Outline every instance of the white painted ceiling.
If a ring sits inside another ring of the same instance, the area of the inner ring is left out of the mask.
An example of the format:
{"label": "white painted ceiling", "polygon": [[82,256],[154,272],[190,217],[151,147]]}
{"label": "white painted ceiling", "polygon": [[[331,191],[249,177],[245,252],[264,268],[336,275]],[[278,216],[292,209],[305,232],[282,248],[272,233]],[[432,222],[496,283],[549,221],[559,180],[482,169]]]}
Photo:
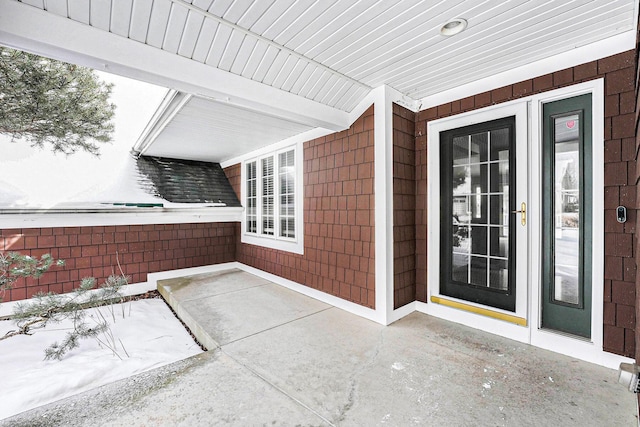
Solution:
{"label": "white painted ceiling", "polygon": [[[125,38],[152,50],[179,57],[174,66],[183,70],[184,81],[189,82],[191,62],[223,76],[241,77],[233,81],[259,92],[265,87],[270,91],[261,105],[274,110],[259,119],[261,107],[252,100],[252,126],[247,126],[245,99],[251,98],[251,93],[238,97],[237,104],[193,98],[156,141],[163,151],[180,158],[184,132],[196,141],[203,157],[221,160],[317,126],[319,120],[352,111],[374,87],[387,85],[415,100],[422,100],[447,90],[635,30],[637,0],[297,0],[20,0],[22,7],[34,7],[45,12],[54,24],[69,20],[108,35],[112,39]],[[465,18],[469,24],[466,31],[453,37],[443,37],[438,31],[446,21],[457,17]],[[206,85],[207,95],[233,92],[234,86],[213,77]],[[73,50],[73,42],[59,39],[49,53],[55,57],[57,48]],[[0,42],[23,45],[20,37],[0,37]],[[292,108],[290,100],[296,99],[313,108]],[[108,62],[97,49],[86,55]],[[41,40],[39,49],[47,53],[46,40]],[[337,129],[341,124],[327,119]],[[21,18],[30,21],[29,11]],[[193,65],[194,75],[202,69]],[[280,117],[277,109],[286,110]],[[257,142],[260,133],[266,136]]]}

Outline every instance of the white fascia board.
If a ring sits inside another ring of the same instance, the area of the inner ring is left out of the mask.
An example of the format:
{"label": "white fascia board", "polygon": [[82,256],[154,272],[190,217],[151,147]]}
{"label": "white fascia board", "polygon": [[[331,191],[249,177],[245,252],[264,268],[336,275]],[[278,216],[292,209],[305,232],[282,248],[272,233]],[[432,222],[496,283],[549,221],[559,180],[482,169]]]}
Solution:
{"label": "white fascia board", "polygon": [[131,225],[158,224],[203,223],[226,222],[240,222],[242,217],[243,207],[214,207],[212,208],[184,208],[180,209],[162,208],[132,208],[131,212],[58,213],[54,211],[46,213],[22,213],[18,214],[4,213],[0,215],[0,229],[7,228],[32,228],[98,226]]}
{"label": "white fascia board", "polygon": [[554,72],[586,63],[630,50],[635,49],[636,39],[636,29],[629,31],[583,47],[578,48],[500,73],[422,98],[419,102],[419,110],[423,110],[477,94],[520,82]]}
{"label": "white fascia board", "polygon": [[2,1],[0,5],[0,43],[8,46],[65,61],[167,87],[192,94],[211,98],[306,125],[340,131],[349,127],[349,113],[198,62],[193,60],[152,47],[15,1]]}
{"label": "white fascia board", "polygon": [[191,99],[192,95],[170,89],[167,93],[151,119],[134,145],[132,150],[138,155],[144,155],[145,153],[165,128]]}

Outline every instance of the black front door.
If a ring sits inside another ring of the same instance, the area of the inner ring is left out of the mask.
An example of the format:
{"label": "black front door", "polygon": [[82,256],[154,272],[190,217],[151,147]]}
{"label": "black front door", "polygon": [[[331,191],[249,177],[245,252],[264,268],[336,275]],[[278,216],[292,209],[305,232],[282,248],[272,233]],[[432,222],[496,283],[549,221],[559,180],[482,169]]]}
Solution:
{"label": "black front door", "polygon": [[514,222],[520,222],[521,214],[516,217],[515,178],[515,117],[510,117],[493,121],[446,131],[440,134],[441,211],[440,216],[440,253],[441,257],[440,274],[440,294],[509,311],[515,311],[516,297],[515,274],[515,257],[512,253],[515,247]]}

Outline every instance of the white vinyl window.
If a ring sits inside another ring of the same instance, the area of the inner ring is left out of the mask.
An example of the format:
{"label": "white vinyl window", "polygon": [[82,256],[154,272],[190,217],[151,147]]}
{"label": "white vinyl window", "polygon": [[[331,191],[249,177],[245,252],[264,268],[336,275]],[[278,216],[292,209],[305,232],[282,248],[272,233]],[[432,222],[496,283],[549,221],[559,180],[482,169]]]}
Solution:
{"label": "white vinyl window", "polygon": [[301,219],[302,198],[301,193],[301,160],[297,154],[298,150],[294,147],[289,147],[284,149],[264,154],[245,162],[243,166],[243,182],[245,214],[242,226],[243,230],[243,242],[249,243],[302,253],[300,225]]}

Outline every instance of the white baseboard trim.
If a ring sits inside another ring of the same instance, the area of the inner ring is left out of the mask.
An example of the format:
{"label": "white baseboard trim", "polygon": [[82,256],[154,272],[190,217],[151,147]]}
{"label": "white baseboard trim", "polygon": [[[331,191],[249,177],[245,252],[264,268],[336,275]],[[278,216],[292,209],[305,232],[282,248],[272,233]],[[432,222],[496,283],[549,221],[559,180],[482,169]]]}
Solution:
{"label": "white baseboard trim", "polygon": [[367,319],[378,323],[382,323],[377,311],[323,292],[272,274],[238,262],[238,268],[242,270],[260,277],[264,278],[282,286],[338,308]]}
{"label": "white baseboard trim", "polygon": [[235,268],[257,276],[297,292],[364,318],[378,323],[382,323],[377,311],[342,299],[326,293],[289,280],[244,264],[239,262],[230,262],[228,263],[161,272],[148,274],[148,282],[157,285],[157,280],[161,280],[191,275],[221,271]]}

